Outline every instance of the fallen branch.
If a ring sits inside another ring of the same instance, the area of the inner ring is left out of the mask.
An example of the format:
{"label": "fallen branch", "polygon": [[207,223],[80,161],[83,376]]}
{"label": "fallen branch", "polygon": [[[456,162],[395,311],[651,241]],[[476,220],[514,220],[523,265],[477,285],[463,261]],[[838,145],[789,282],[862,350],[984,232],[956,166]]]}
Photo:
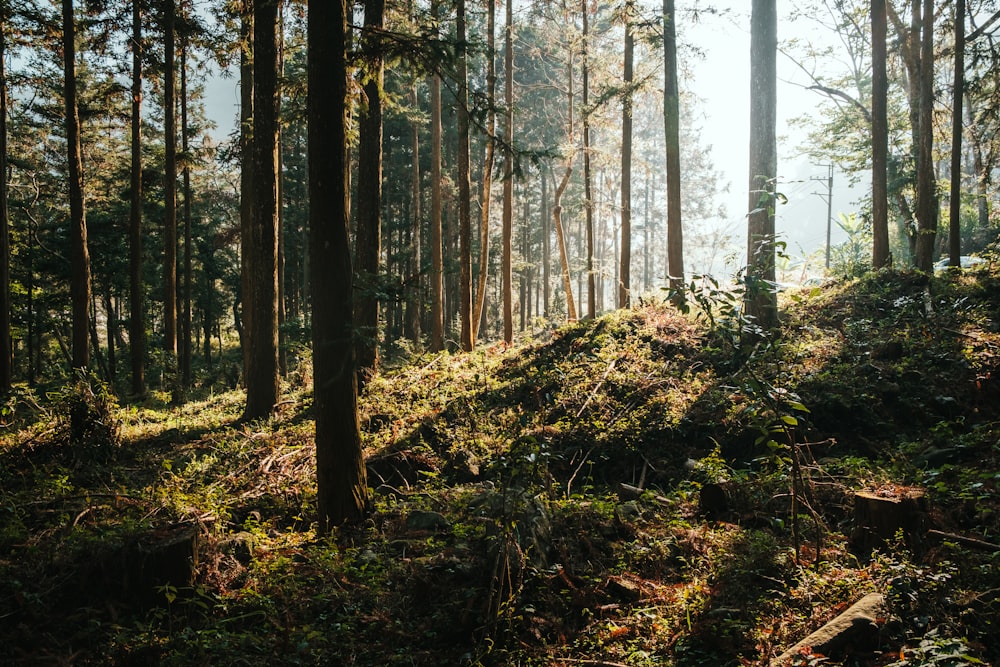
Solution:
{"label": "fallen branch", "polygon": [[615,365],[618,359],[616,358],[610,361],[601,379],[592,391],[583,405],[576,414],[576,418],[579,419],[599,390],[603,385],[609,376]]}
{"label": "fallen branch", "polygon": [[555,658],[560,662],[578,665],[582,665],[588,667],[629,667],[623,663],[603,661],[603,660],[582,659],[566,658]]}
{"label": "fallen branch", "polygon": [[1000,552],[1000,545],[978,539],[932,529],[926,532],[929,538],[935,538],[944,541],[949,541],[954,542],[966,547],[985,551]]}

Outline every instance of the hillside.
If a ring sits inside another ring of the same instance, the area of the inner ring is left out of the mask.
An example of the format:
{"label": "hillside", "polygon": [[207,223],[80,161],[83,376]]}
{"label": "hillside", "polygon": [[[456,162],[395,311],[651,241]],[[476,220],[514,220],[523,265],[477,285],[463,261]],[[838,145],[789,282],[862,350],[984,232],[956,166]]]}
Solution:
{"label": "hillside", "polygon": [[[700,318],[655,303],[547,332],[513,350],[491,345],[473,354],[414,355],[391,361],[360,399],[374,505],[367,523],[318,540],[309,524],[314,493],[308,372],[291,378],[282,412],[269,423],[239,424],[242,394],[206,386],[198,400],[176,408],[160,393],[141,404],[121,406],[88,380],[43,399],[23,389],[8,402],[0,456],[0,633],[2,664],[153,665],[764,665],[869,592],[886,596],[876,635],[827,660],[806,648],[790,664],[913,665],[997,664],[1000,659],[1000,551],[1000,406],[1000,265],[935,278],[895,271],[784,294],[781,336],[751,344],[739,335],[731,294],[705,287]],[[81,446],[68,447],[68,413],[85,395],[92,426]],[[871,500],[874,521],[860,525],[857,506]],[[905,512],[882,514],[880,500]]]}

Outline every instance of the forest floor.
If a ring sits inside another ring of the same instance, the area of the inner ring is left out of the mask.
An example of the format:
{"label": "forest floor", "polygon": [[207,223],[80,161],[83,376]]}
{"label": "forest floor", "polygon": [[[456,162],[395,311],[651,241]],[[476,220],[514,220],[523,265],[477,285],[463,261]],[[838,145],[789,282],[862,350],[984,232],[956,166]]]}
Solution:
{"label": "forest floor", "polygon": [[[934,276],[892,271],[782,294],[781,335],[751,344],[740,333],[732,294],[705,284],[699,291],[701,318],[655,303],[541,333],[513,350],[491,344],[472,354],[398,354],[367,387],[359,402],[373,506],[366,523],[319,539],[314,530],[313,428],[308,373],[290,377],[279,415],[265,423],[239,424],[243,394],[206,385],[181,406],[160,392],[120,405],[97,384],[85,380],[43,397],[22,387],[4,406],[0,458],[0,665],[519,665],[524,666],[765,665],[870,592],[884,595],[884,609],[862,624],[876,629],[827,655],[803,645],[789,665],[1000,665],[1000,368],[1000,262],[981,269]],[[69,446],[69,412],[86,405],[88,430]]]}

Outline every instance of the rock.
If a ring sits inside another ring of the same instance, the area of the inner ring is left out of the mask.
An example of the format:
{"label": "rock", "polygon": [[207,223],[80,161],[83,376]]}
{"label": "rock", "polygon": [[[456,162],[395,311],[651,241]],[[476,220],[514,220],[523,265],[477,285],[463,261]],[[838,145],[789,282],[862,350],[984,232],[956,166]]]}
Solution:
{"label": "rock", "polygon": [[777,667],[796,657],[801,657],[804,650],[811,651],[812,655],[820,655],[835,659],[842,659],[854,652],[867,652],[874,649],[877,645],[879,629],[884,623],[887,612],[883,595],[871,592],[828,623],[785,651],[771,664]]}

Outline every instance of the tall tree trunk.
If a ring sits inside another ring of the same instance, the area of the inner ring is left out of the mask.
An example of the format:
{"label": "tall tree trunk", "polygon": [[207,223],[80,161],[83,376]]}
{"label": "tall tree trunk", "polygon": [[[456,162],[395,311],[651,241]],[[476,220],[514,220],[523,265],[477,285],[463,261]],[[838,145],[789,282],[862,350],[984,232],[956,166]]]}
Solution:
{"label": "tall tree trunk", "polygon": [[347,20],[345,0],[308,0],[308,89],[313,92],[308,97],[309,163],[311,282],[325,287],[313,291],[313,312],[312,321],[318,524],[320,534],[326,534],[336,525],[361,520],[368,503],[367,481],[360,436],[353,338],[353,276],[348,226],[347,195],[347,81],[346,40]]}
{"label": "tall tree trunk", "polygon": [[192,259],[192,218],[191,201],[192,197],[188,132],[187,87],[187,55],[188,45],[185,37],[181,47],[180,65],[181,87],[181,137],[182,151],[186,158],[182,167],[183,209],[183,245],[184,249],[183,272],[183,297],[181,313],[180,342],[180,357],[181,387],[185,390],[192,386],[192,277],[193,270]]}
{"label": "tall tree trunk", "polygon": [[[71,266],[70,293],[72,317],[72,349],[71,364],[74,369],[87,369],[90,364],[89,337],[91,285],[91,279],[84,192],[80,124],[77,101],[75,54],[75,26],[72,0],[62,0],[65,103],[65,115],[68,157],[68,172],[69,178]],[[79,428],[72,428],[75,434]]]}
{"label": "tall tree trunk", "polygon": [[358,330],[356,355],[359,389],[363,387],[376,371],[378,366],[380,257],[382,241],[382,154],[383,134],[382,101],[383,62],[381,54],[381,33],[384,24],[385,0],[365,0],[364,34],[362,47],[369,72],[363,87],[366,104],[361,114],[358,153],[358,171],[356,199],[357,224],[355,241],[356,273],[358,295],[355,304],[355,320]]}
{"label": "tall tree trunk", "polygon": [[240,98],[240,182],[241,276],[239,301],[241,326],[237,326],[242,353],[244,379],[248,376],[250,368],[250,346],[246,333],[250,331],[254,310],[252,300],[251,278],[253,270],[249,239],[252,235],[254,212],[255,208],[253,134],[254,116],[253,49],[254,33],[253,0],[241,0],[241,25]]}
{"label": "tall tree trunk", "polygon": [[955,39],[952,144],[949,219],[949,258],[951,266],[960,267],[961,245],[961,191],[964,83],[965,17],[966,8],[964,0],[955,0]]}
{"label": "tall tree trunk", "polygon": [[514,115],[513,70],[514,63],[513,54],[513,0],[507,0],[505,16],[505,52],[504,56],[505,76],[505,138],[506,148],[504,164],[503,211],[502,233],[503,241],[502,273],[503,327],[504,341],[509,344],[513,342],[512,249],[513,221],[513,131]]}
{"label": "tall tree trunk", "polygon": [[[442,208],[442,161],[441,157],[442,139],[441,74],[436,71],[431,80],[431,127],[432,139],[431,182],[431,207],[430,230],[431,258],[430,286],[431,300],[431,351],[437,352],[444,349],[444,292]],[[431,7],[432,19],[436,26],[439,18],[439,0],[432,0]]]}
{"label": "tall tree trunk", "polygon": [[473,344],[477,340],[481,323],[484,318],[484,311],[489,263],[489,221],[491,208],[493,175],[495,156],[496,132],[496,77],[495,54],[495,19],[496,9],[494,0],[488,0],[487,5],[487,46],[486,50],[487,72],[487,105],[485,154],[483,159],[482,182],[480,197],[480,246],[478,287],[475,297],[475,307],[472,319],[472,332]]}
{"label": "tall tree trunk", "polygon": [[470,137],[469,128],[470,120],[468,92],[468,64],[466,26],[466,7],[465,0],[458,0],[456,5],[457,53],[458,60],[457,113],[458,144],[457,167],[459,222],[459,262],[460,266],[459,303],[459,313],[461,325],[460,346],[463,351],[471,351],[474,346],[472,314],[471,231],[471,221],[470,198],[471,194],[470,173]]}
{"label": "tall tree trunk", "polygon": [[253,85],[254,126],[253,131],[253,175],[254,209],[252,227],[247,252],[252,266],[249,297],[252,304],[252,313],[246,332],[249,350],[249,365],[246,376],[247,393],[244,419],[249,420],[268,417],[279,399],[277,310],[277,210],[280,203],[277,198],[278,181],[277,166],[278,141],[277,136],[278,91],[277,70],[277,0],[254,0]]}
{"label": "tall tree trunk", "polygon": [[937,198],[933,157],[933,97],[934,73],[933,50],[934,0],[924,0],[921,25],[920,58],[919,137],[917,168],[917,226],[916,267],[927,272],[932,271],[938,215]]}
{"label": "tall tree trunk", "polygon": [[[283,146],[285,135],[281,95],[279,94],[277,114],[277,172],[278,176],[277,195],[279,203],[277,225],[278,248],[277,261],[278,281],[277,290],[278,312],[278,355],[279,373],[281,377],[286,377],[288,372],[287,343],[287,335],[284,330],[288,309],[288,294],[286,290],[286,238],[287,232],[284,212],[286,207],[284,172]],[[284,3],[278,3],[278,73],[279,81],[285,81],[285,42]]]}
{"label": "tall tree trunk", "polygon": [[0,5],[0,83],[0,396],[7,394],[11,389],[13,377],[13,361],[11,341],[10,249],[9,224],[7,193],[7,99],[6,66],[6,35],[9,18],[7,2]]}
{"label": "tall tree trunk", "polygon": [[886,41],[887,31],[886,0],[872,0],[871,10],[872,30],[872,151],[873,155],[872,190],[873,265],[876,269],[886,267],[891,264],[888,223],[888,170],[887,69],[887,48]]}
{"label": "tall tree trunk", "polygon": [[145,368],[146,339],[144,302],[142,278],[142,204],[143,198],[142,181],[141,132],[142,72],[142,20],[140,0],[132,0],[132,48],[131,157],[131,179],[129,234],[129,264],[130,288],[129,341],[131,368],[131,390],[133,395],[142,396],[146,391]]}
{"label": "tall tree trunk", "polygon": [[594,268],[594,253],[595,249],[592,182],[590,152],[589,63],[589,4],[587,0],[581,0],[582,24],[582,123],[583,145],[584,197],[585,215],[586,257],[587,293],[588,294],[587,317],[592,319],[596,317],[596,280]]}
{"label": "tall tree trunk", "polygon": [[[409,273],[410,277],[406,304],[407,332],[410,340],[418,345],[421,338],[421,283],[421,231],[422,215],[420,153],[420,138],[421,124],[415,120],[412,124],[411,131],[412,158],[411,195],[411,233]],[[420,107],[416,81],[414,81],[411,90],[411,104],[414,110]]]}
{"label": "tall tree trunk", "polygon": [[[560,256],[567,311],[567,320],[571,322],[577,320],[577,312],[573,294],[572,283],[566,237],[562,222],[562,208],[561,201],[570,179],[573,167],[573,153],[567,156],[563,177],[556,188],[553,199],[552,216],[553,226],[555,230]],[[567,59],[567,145],[571,145],[573,141],[574,129],[574,101],[573,78],[574,70],[572,46]]]}
{"label": "tall tree trunk", "polygon": [[176,371],[178,347],[177,316],[177,226],[176,203],[177,176],[175,100],[176,96],[175,71],[175,0],[166,0],[164,22],[164,141],[165,145],[164,178],[163,284],[164,294],[164,327],[163,348],[166,353],[166,363],[171,374]]}
{"label": "tall tree trunk", "polygon": [[748,241],[746,311],[763,330],[771,330],[777,326],[777,302],[773,285],[775,278],[774,212],[777,163],[776,144],[776,82],[777,16],[775,0],[752,0],[750,69],[751,73],[750,135]]}
{"label": "tall tree trunk", "polygon": [[669,285],[673,291],[673,302],[677,304],[684,302],[683,286],[685,281],[684,269],[681,194],[680,140],[679,123],[680,114],[679,105],[678,67],[676,47],[676,13],[674,0],[664,0],[663,7],[664,35],[664,113],[667,203],[666,229],[667,233],[667,276]]}
{"label": "tall tree trunk", "polygon": [[631,301],[631,222],[632,218],[631,197],[632,165],[632,116],[633,96],[631,88],[633,83],[634,36],[632,29],[633,0],[625,0],[625,28],[623,67],[623,83],[625,91],[622,102],[621,188],[621,243],[618,279],[617,308],[629,308]]}
{"label": "tall tree trunk", "polygon": [[539,170],[541,181],[541,204],[540,208],[542,237],[542,297],[543,305],[542,312],[544,317],[548,319],[550,312],[550,280],[551,258],[551,232],[549,226],[548,197],[547,193],[548,175],[548,165],[542,165]]}

